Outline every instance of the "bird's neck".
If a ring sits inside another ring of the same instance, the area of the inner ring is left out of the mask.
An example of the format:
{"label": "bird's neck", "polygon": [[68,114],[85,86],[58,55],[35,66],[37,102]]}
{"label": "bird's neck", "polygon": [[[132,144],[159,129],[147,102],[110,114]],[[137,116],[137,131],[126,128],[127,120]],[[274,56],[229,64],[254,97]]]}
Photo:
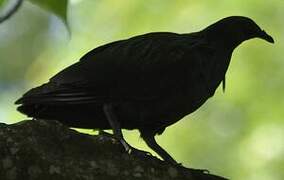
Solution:
{"label": "bird's neck", "polygon": [[223,32],[223,30],[208,28],[209,29],[205,29],[203,32],[207,41],[214,46],[220,48],[224,48],[224,50],[231,52],[244,41],[236,34],[232,34],[225,32]]}

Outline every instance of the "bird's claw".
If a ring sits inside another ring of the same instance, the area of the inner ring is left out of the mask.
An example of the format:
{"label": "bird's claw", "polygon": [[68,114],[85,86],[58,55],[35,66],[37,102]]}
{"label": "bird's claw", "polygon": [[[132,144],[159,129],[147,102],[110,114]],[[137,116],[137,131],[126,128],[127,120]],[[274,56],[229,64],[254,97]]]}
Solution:
{"label": "bird's claw", "polygon": [[120,141],[120,142],[123,146],[127,154],[132,154],[142,157],[152,156],[153,155],[149,152],[137,149],[129,145],[124,139],[115,137],[115,135],[108,133],[102,130],[99,130],[99,135],[100,135],[116,139],[116,140]]}
{"label": "bird's claw", "polygon": [[151,156],[153,155],[149,152],[141,150],[131,147],[127,152],[129,154],[141,157],[146,157]]}

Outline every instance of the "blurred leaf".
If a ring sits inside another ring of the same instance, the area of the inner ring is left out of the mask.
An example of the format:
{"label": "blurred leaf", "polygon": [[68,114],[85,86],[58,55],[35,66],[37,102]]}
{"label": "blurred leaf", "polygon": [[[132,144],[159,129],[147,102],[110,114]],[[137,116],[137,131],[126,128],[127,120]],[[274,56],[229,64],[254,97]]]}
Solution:
{"label": "blurred leaf", "polygon": [[[7,2],[11,2],[7,0],[0,0],[0,7],[1,11],[0,22],[1,23],[5,21],[11,17],[14,13],[16,13],[20,6],[22,5],[23,1],[23,0],[12,1],[11,5]],[[10,5],[7,5],[8,4]]]}
{"label": "blurred leaf", "polygon": [[28,0],[31,2],[37,5],[42,8],[47,10],[53,13],[64,21],[64,22],[67,26],[67,12],[68,0]]}
{"label": "blurred leaf", "polygon": [[1,8],[5,1],[6,0],[0,0],[0,8]]}

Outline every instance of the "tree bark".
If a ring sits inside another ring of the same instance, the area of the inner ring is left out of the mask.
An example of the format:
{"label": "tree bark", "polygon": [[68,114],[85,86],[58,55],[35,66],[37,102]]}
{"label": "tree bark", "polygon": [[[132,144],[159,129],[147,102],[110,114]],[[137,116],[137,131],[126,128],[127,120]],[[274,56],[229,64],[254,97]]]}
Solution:
{"label": "tree bark", "polygon": [[56,121],[32,120],[27,120],[14,124],[8,125],[4,124],[0,124],[0,180],[84,180],[111,180],[115,179],[122,180],[137,180],[135,179],[147,180],[225,180],[226,178],[213,175],[203,170],[190,169],[180,166],[174,166],[149,155],[141,157],[134,154],[127,154],[124,150],[121,144],[111,137],[103,135],[89,135],[80,133],[63,125]]}

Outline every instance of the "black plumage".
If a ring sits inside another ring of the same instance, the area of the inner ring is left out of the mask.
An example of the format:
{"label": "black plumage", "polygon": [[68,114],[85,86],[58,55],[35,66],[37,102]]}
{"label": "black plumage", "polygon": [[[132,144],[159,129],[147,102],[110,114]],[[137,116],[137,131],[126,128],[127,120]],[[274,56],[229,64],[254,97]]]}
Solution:
{"label": "black plumage", "polygon": [[211,97],[221,82],[225,83],[225,75],[228,68],[233,50],[244,41],[253,38],[260,38],[273,43],[272,37],[267,34],[252,20],[246,17],[234,16],[222,19],[199,32],[184,34],[165,32],[158,32],[141,35],[107,44],[94,49],[85,55],[76,63],[63,70],[50,79],[48,83],[32,89],[23,95],[15,104],[22,104],[17,108],[21,112],[36,119],[57,120],[71,127],[101,129],[113,129],[116,136],[128,151],[132,148],[124,140],[120,129],[138,129],[146,143],[165,160],[176,164],[173,158],[156,143],[154,136],[163,132],[166,127],[176,122],[197,109]]}

